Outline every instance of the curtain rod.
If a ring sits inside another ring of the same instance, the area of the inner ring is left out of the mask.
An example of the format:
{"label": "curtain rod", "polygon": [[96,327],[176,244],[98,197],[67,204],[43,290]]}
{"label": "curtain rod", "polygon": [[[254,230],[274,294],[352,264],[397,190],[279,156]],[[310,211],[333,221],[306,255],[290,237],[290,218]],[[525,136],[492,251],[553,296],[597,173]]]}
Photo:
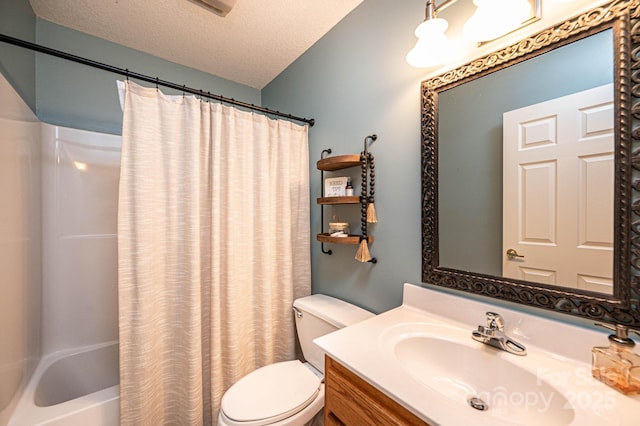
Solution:
{"label": "curtain rod", "polygon": [[85,58],[16,38],[4,34],[0,34],[0,41],[20,47],[64,59],[124,76],[128,78],[133,78],[165,87],[196,95],[260,112],[306,123],[313,127],[316,120],[299,117],[262,107],[240,101],[189,87],[149,76]]}

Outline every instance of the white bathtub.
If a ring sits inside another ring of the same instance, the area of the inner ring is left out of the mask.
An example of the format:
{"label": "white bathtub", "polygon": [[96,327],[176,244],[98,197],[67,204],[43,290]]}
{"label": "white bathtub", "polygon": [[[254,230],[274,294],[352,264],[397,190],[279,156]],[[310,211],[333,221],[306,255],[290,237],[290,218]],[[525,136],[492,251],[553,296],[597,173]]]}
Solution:
{"label": "white bathtub", "polygon": [[8,426],[35,426],[39,425],[54,426],[119,426],[119,385],[118,350],[117,342],[102,344],[58,353],[44,357],[40,362],[9,421]]}

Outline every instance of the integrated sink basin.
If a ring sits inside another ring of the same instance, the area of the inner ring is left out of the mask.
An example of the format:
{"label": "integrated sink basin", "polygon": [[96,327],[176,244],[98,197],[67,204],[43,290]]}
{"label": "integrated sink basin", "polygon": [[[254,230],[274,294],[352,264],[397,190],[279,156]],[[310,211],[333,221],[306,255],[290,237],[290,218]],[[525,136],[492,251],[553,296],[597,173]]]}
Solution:
{"label": "integrated sink basin", "polygon": [[490,417],[503,424],[513,423],[528,424],[533,421],[546,425],[570,425],[575,416],[573,407],[564,395],[545,379],[515,364],[520,361],[516,356],[473,341],[469,331],[427,323],[407,323],[388,328],[381,334],[380,343],[387,362],[399,365],[414,380],[448,398],[462,410],[473,410],[484,411],[483,416]]}

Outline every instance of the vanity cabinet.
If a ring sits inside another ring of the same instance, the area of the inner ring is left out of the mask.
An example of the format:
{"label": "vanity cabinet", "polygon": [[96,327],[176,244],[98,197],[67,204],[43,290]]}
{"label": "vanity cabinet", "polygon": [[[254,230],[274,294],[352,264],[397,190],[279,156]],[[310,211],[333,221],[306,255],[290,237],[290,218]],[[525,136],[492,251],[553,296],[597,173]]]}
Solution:
{"label": "vanity cabinet", "polygon": [[348,426],[378,425],[383,426],[412,425],[429,426],[425,422],[367,382],[327,355],[325,361],[325,409],[324,413],[325,425]]}

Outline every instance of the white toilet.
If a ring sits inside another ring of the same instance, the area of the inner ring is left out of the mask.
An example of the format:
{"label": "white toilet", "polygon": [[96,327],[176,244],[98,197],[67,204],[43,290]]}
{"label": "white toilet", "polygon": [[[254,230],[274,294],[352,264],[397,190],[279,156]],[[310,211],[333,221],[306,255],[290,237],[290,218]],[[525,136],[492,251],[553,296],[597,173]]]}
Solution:
{"label": "white toilet", "polygon": [[343,301],[325,295],[317,294],[295,300],[293,309],[295,314],[296,328],[303,354],[307,362],[303,363],[297,360],[277,363],[266,366],[252,372],[241,379],[228,389],[222,399],[218,425],[225,426],[301,426],[309,423],[324,406],[324,352],[312,342],[316,338],[373,316],[374,314]]}

